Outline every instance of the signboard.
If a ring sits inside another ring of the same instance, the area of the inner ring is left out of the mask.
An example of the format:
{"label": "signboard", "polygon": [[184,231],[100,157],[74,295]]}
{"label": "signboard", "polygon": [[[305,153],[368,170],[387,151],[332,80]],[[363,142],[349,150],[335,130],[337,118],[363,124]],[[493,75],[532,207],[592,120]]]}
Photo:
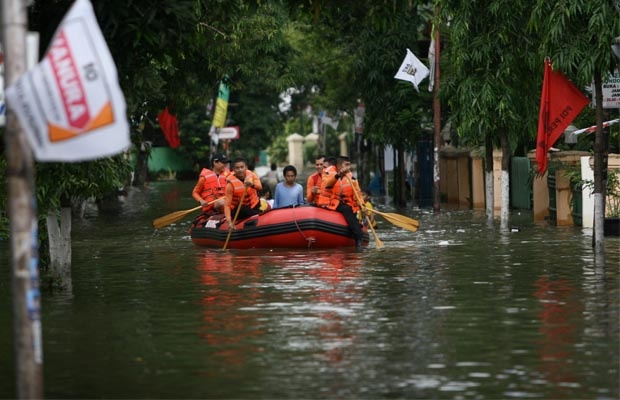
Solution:
{"label": "signboard", "polygon": [[607,79],[602,85],[603,104],[603,108],[620,108],[620,75],[616,72],[613,76],[610,74]]}
{"label": "signboard", "polygon": [[218,137],[219,140],[232,139],[239,139],[239,126],[233,126],[229,127],[225,127],[219,128]]}

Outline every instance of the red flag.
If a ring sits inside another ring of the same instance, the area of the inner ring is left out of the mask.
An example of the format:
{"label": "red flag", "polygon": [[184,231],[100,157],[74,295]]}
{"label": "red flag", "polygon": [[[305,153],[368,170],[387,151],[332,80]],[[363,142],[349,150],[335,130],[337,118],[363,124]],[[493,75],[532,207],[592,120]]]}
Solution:
{"label": "red flag", "polygon": [[549,150],[557,140],[563,133],[565,129],[588,103],[590,101],[559,71],[552,71],[551,62],[548,58],[545,61],[544,78],[540,106],[537,137],[536,154],[536,160],[538,164],[538,168],[540,175],[545,173],[547,166],[547,154]]}
{"label": "red flag", "polygon": [[158,114],[157,120],[171,148],[177,148],[180,144],[180,139],[178,127],[178,123],[177,119],[174,115],[170,114],[167,106],[163,111]]}

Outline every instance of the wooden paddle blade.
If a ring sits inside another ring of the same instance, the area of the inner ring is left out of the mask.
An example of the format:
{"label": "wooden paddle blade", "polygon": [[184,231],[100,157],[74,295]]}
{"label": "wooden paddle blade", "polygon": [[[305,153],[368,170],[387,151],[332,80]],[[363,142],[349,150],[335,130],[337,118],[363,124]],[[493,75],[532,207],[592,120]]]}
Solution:
{"label": "wooden paddle blade", "polygon": [[396,216],[389,214],[381,214],[385,219],[392,223],[392,224],[415,233],[418,230],[419,224],[414,224],[408,221],[403,221],[397,213]]}
{"label": "wooden paddle blade", "polygon": [[181,219],[187,215],[202,208],[202,206],[198,206],[191,209],[179,211],[174,212],[158,218],[153,221],[153,227],[157,229],[164,227],[173,223]]}
{"label": "wooden paddle blade", "polygon": [[386,213],[375,210],[369,210],[367,211],[373,212],[385,218],[389,222],[404,229],[414,232],[418,230],[419,226],[419,222],[416,220],[399,214],[393,213]]}

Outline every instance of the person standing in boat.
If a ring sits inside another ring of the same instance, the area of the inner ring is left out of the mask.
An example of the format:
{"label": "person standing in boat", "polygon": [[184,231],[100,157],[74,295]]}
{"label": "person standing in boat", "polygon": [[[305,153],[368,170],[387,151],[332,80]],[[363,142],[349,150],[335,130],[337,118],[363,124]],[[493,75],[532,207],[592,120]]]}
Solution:
{"label": "person standing in boat", "polygon": [[308,177],[307,181],[306,190],[306,201],[310,204],[315,204],[319,196],[322,179],[322,174],[325,155],[318,155],[315,160],[315,164],[316,172]]}
{"label": "person standing in boat", "polygon": [[[258,193],[262,188],[261,182],[257,175],[247,169],[247,161],[243,158],[236,158],[232,164],[232,172],[227,178],[227,182],[225,192],[224,214],[227,221],[232,222],[234,218],[231,216],[237,214],[237,207],[240,207],[236,222],[243,219],[260,213],[260,201]],[[231,224],[233,230],[235,226]]]}
{"label": "person standing in boat", "polygon": [[204,167],[201,171],[198,180],[192,192],[192,197],[202,205],[202,214],[209,216],[223,212],[225,198],[226,179],[230,172],[228,168],[230,161],[225,154],[215,154],[212,158],[212,171]]}
{"label": "person standing in boat", "polygon": [[[325,188],[331,188],[332,192],[329,203],[326,208],[340,212],[344,217],[348,224],[356,243],[356,248],[361,248],[363,234],[361,225],[357,217],[357,213],[361,208],[356,199],[361,198],[361,193],[358,182],[353,177],[351,170],[351,162],[349,158],[344,156],[337,157],[336,166],[337,174],[328,176],[325,182]],[[362,210],[363,214],[366,211]]]}
{"label": "person standing in boat", "polygon": [[273,208],[286,207],[293,205],[294,206],[304,204],[303,195],[303,187],[298,183],[296,183],[297,170],[293,165],[289,165],[283,168],[284,180],[276,185],[275,191]]}

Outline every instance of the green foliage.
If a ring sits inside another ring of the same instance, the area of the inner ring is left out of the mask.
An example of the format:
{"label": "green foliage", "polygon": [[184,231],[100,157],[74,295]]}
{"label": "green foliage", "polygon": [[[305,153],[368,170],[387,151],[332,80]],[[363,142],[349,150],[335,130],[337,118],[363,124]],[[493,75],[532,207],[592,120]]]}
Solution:
{"label": "green foliage", "polygon": [[269,147],[269,154],[272,162],[279,164],[286,162],[288,158],[288,143],[286,140],[286,136],[282,135],[277,137]]}
{"label": "green foliage", "polygon": [[537,0],[532,9],[529,24],[530,29],[539,34],[538,39],[540,43],[540,57],[549,56],[553,62],[554,68],[558,68],[566,75],[577,82],[578,86],[591,84],[595,71],[612,71],[616,65],[616,61],[610,47],[614,39],[620,31],[619,6],[617,1],[603,0],[576,0],[561,2],[553,1]]}
{"label": "green foliage", "polygon": [[413,146],[424,130],[432,122],[432,94],[427,91],[428,79],[420,85],[420,91],[416,92],[410,83],[394,79],[394,75],[405,55],[405,49],[409,48],[423,60],[428,50],[428,42],[420,42],[428,17],[425,3],[395,2],[393,8],[367,4],[369,11],[361,22],[362,29],[353,40],[357,54],[352,68],[355,86],[367,107],[364,122],[364,135],[376,143],[397,144]]}
{"label": "green foliage", "polygon": [[[526,29],[529,16],[529,6],[527,1],[499,0],[490,0],[479,2],[461,2],[453,0],[438,0],[437,4],[442,13],[439,20],[444,21],[446,47],[442,57],[442,97],[448,101],[450,117],[459,136],[461,145],[481,146],[487,136],[491,137],[495,146],[499,147],[500,133],[507,133],[512,149],[520,142],[529,142],[537,124],[538,97],[527,93],[539,93],[540,80],[528,78],[542,76],[536,66],[542,63],[542,59],[538,59],[532,36]],[[519,45],[519,51],[514,51],[515,42]],[[448,27],[445,20],[450,22]]]}
{"label": "green foliage", "polygon": [[116,156],[93,162],[73,163],[37,163],[36,168],[36,192],[40,215],[46,215],[49,210],[54,210],[64,206],[70,206],[72,201],[79,201],[91,198],[99,199],[125,186],[130,179],[131,167],[128,159],[123,156]]}

